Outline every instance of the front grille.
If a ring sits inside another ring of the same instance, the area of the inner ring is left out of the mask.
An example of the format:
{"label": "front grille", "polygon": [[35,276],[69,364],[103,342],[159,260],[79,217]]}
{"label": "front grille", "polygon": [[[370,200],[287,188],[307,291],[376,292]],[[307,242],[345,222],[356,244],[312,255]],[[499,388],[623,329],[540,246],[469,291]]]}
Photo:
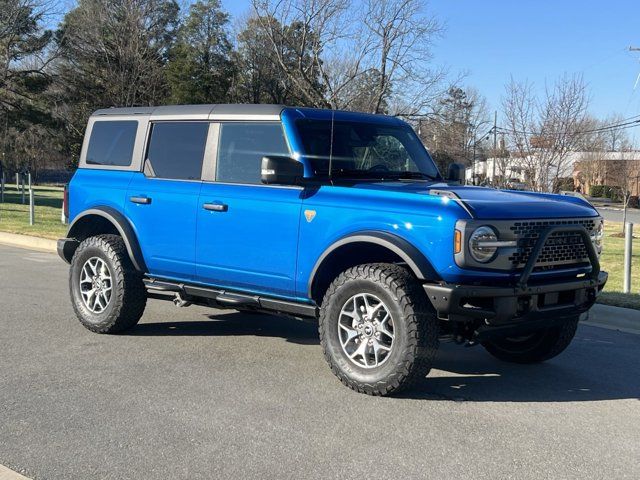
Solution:
{"label": "front grille", "polygon": [[[571,266],[578,266],[589,263],[587,250],[580,235],[576,232],[556,232],[549,237],[542,250],[534,267],[534,271],[549,270]],[[574,225],[584,227],[590,235],[595,232],[600,220],[591,218],[579,219],[535,220],[514,222],[509,228],[512,233],[518,241],[518,247],[514,253],[509,256],[509,261],[514,269],[523,268],[527,261],[539,237],[541,231],[549,227],[560,226],[570,226]]]}

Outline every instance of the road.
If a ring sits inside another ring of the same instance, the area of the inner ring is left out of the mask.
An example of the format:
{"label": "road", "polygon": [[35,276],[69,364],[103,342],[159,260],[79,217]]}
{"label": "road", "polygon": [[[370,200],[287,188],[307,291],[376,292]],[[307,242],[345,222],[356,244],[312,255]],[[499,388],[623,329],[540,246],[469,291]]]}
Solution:
{"label": "road", "polygon": [[572,346],[560,357],[540,366],[518,366],[500,363],[478,348],[442,344],[435,368],[422,386],[400,398],[374,398],[357,394],[340,385],[324,363],[314,325],[284,318],[208,310],[197,307],[179,309],[168,303],[151,301],[140,325],[127,334],[104,336],[87,332],[74,318],[67,296],[67,268],[56,256],[0,246],[0,463],[37,479],[97,479],[334,478],[422,478],[527,479],[640,478],[640,336],[582,325]]}
{"label": "road", "polygon": [[[622,209],[613,208],[607,207],[598,207],[597,210],[607,222],[623,222],[623,213]],[[636,209],[628,210],[627,215],[627,222],[631,222],[638,226],[640,230],[640,211]]]}

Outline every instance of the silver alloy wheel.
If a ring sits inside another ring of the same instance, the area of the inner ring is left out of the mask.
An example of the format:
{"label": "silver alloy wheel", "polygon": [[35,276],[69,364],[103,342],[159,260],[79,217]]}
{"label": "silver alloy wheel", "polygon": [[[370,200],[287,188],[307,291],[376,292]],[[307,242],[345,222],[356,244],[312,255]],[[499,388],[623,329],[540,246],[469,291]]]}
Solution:
{"label": "silver alloy wheel", "polygon": [[362,368],[374,368],[383,364],[389,357],[392,350],[394,339],[394,323],[388,308],[377,296],[367,293],[362,293],[353,296],[347,300],[341,310],[338,320],[338,332],[341,345],[344,352],[353,363]]}
{"label": "silver alloy wheel", "polygon": [[102,313],[107,307],[110,301],[112,293],[112,278],[111,273],[105,261],[98,257],[92,257],[85,262],[82,268],[79,282],[80,292],[85,306],[93,313]]}

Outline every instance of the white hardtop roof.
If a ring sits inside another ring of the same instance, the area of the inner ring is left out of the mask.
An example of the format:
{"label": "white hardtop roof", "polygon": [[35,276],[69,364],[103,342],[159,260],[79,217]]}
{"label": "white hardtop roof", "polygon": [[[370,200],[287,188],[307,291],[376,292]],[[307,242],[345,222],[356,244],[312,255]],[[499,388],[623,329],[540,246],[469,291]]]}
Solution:
{"label": "white hardtop roof", "polygon": [[210,104],[208,105],[182,105],[147,107],[108,108],[95,111],[91,116],[147,116],[153,119],[199,119],[203,120],[210,119],[228,120],[239,119],[278,119],[285,106],[281,105],[261,104]]}

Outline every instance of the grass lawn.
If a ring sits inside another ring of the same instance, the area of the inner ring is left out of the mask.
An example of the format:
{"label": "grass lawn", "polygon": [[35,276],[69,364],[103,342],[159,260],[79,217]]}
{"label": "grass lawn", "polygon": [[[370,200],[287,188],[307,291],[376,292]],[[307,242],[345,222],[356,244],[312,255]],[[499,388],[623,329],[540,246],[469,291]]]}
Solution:
{"label": "grass lawn", "polygon": [[603,253],[601,259],[601,268],[609,273],[609,279],[602,294],[598,297],[598,302],[601,303],[640,310],[640,225],[634,225],[633,255],[632,258],[632,280],[631,285],[633,294],[622,294],[623,278],[624,246],[624,238],[613,237],[612,235],[622,233],[622,223],[605,222],[605,235]]}
{"label": "grass lawn", "polygon": [[29,222],[28,192],[25,188],[25,204],[21,204],[21,195],[14,184],[7,184],[5,188],[4,203],[0,203],[0,231],[57,239],[65,236],[68,227],[61,223],[61,213],[63,198],[63,189],[59,187],[34,186],[35,214],[35,224],[30,227]]}
{"label": "grass lawn", "polygon": [[[61,238],[66,234],[67,226],[60,223],[63,191],[60,187],[35,187],[35,225],[30,227],[29,222],[28,205],[21,205],[21,197],[14,184],[5,186],[5,203],[0,204],[0,231],[30,235],[54,239]],[[602,269],[609,273],[609,280],[605,289],[599,298],[599,303],[632,308],[640,310],[640,225],[635,226],[636,230],[635,238],[633,242],[632,294],[622,294],[624,250],[624,239],[611,236],[621,232],[623,226],[619,223],[607,222],[605,228],[604,251],[601,260]]]}

